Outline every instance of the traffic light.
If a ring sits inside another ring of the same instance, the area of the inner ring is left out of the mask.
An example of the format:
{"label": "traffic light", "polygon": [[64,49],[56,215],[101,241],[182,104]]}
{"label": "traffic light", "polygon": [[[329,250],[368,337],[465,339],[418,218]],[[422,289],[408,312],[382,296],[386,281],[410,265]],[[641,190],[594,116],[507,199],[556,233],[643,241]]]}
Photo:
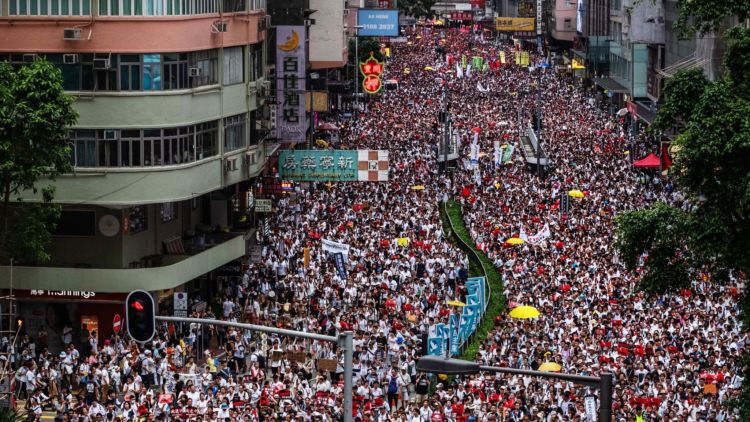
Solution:
{"label": "traffic light", "polygon": [[136,341],[142,343],[148,342],[153,338],[155,331],[155,305],[152,297],[148,292],[141,290],[135,290],[130,293],[126,300],[126,319],[128,334]]}

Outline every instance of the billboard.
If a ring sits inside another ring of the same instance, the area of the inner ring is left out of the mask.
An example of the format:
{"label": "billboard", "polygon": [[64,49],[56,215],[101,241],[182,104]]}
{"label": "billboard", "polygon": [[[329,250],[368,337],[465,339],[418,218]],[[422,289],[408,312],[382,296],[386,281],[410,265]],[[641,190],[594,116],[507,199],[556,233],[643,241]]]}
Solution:
{"label": "billboard", "polygon": [[309,181],[387,181],[389,164],[387,150],[281,150],[279,160],[279,175],[282,180]]}
{"label": "billboard", "polygon": [[394,9],[358,9],[357,21],[357,25],[362,27],[357,32],[358,36],[393,37],[399,36],[399,30],[398,19],[399,11]]}
{"label": "billboard", "polygon": [[534,28],[534,18],[527,18],[505,17],[496,17],[495,20],[495,29],[499,31],[532,31]]}
{"label": "billboard", "polygon": [[304,142],[307,128],[307,117],[305,111],[305,105],[304,92],[306,88],[306,35],[305,26],[301,25],[277,26],[276,67],[277,113],[276,122],[277,139],[283,143]]}

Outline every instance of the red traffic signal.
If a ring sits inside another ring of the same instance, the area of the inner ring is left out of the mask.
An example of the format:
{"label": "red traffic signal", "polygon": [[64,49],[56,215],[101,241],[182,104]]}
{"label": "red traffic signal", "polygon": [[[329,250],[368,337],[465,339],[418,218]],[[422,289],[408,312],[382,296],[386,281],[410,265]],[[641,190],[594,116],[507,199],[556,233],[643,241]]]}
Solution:
{"label": "red traffic signal", "polygon": [[145,343],[151,340],[155,333],[155,305],[152,297],[148,292],[141,290],[137,290],[130,293],[126,300],[126,324],[128,333],[136,342]]}

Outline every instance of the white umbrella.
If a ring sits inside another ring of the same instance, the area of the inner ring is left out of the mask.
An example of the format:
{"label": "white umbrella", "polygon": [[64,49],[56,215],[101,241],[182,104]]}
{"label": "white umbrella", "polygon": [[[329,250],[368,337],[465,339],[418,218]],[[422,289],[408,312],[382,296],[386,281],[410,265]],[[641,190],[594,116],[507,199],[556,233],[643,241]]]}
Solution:
{"label": "white umbrella", "polygon": [[629,113],[627,108],[623,108],[619,110],[618,109],[617,114],[616,112],[617,116],[622,117]]}

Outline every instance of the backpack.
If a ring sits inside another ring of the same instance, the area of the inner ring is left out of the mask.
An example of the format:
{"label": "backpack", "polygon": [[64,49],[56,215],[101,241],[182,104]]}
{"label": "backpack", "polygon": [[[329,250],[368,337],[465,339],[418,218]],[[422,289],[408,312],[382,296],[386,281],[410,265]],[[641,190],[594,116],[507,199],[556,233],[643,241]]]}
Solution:
{"label": "backpack", "polygon": [[398,386],[396,377],[391,377],[391,378],[388,385],[388,393],[391,394],[396,394],[398,391]]}
{"label": "backpack", "polygon": [[266,360],[259,352],[257,355],[256,353],[257,360],[259,367],[259,368],[264,369],[266,368]]}

